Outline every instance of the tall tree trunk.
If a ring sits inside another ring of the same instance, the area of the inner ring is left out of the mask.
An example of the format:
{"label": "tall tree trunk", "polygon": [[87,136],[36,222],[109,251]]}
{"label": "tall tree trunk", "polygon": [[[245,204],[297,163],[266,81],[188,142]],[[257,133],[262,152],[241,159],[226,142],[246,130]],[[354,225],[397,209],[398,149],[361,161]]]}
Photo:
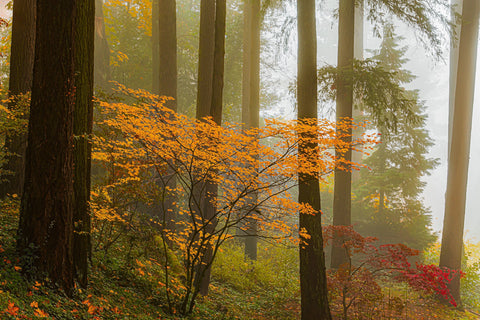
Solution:
{"label": "tall tree trunk", "polygon": [[[461,267],[466,196],[470,147],[475,80],[480,10],[480,3],[476,0],[465,0],[463,4],[463,17],[461,34],[459,46],[458,71],[456,84],[452,131],[451,148],[448,167],[446,201],[440,260],[440,266],[459,270]],[[456,276],[449,285],[452,295],[460,306],[460,277]]]}
{"label": "tall tree trunk", "polygon": [[94,63],[95,67],[94,70],[95,86],[103,90],[108,90],[110,87],[108,83],[110,79],[110,51],[105,30],[104,18],[103,9],[103,0],[95,0],[95,48]]}
{"label": "tall tree trunk", "polygon": [[[301,314],[301,320],[326,320],[331,319],[328,301],[325,261],[323,246],[320,192],[318,175],[299,174],[299,203],[307,203],[316,211],[314,215],[300,212],[299,225],[300,230],[304,230],[311,237],[303,239],[299,247],[300,261]],[[303,0],[297,2],[298,40],[298,85],[297,89],[298,107],[298,120],[317,118],[317,65],[316,56],[317,52],[316,35],[315,0]],[[308,141],[309,136],[301,136],[303,141],[299,146],[299,156],[319,146]]]}
{"label": "tall tree trunk", "polygon": [[95,0],[82,0],[77,3],[76,11],[75,48],[75,88],[74,133],[74,212],[73,219],[74,233],[73,254],[76,277],[82,287],[86,288],[88,281],[88,259],[91,247],[90,242],[91,221],[89,203],[90,199],[91,145],[88,137],[92,132],[93,116],[94,58],[95,20]]}
{"label": "tall tree trunk", "polygon": [[[197,106],[197,118],[201,119],[208,116],[212,117],[214,122],[220,126],[222,122],[224,69],[226,17],[226,0],[201,0],[201,6],[200,29],[199,64]],[[211,221],[205,229],[207,233],[213,232],[216,226],[216,219],[212,218],[216,215],[216,208],[212,200],[216,198],[218,193],[218,184],[206,181],[204,197],[201,202],[203,216],[206,221]],[[212,247],[207,247],[200,267],[197,272],[197,276],[201,275],[199,291],[203,295],[207,295],[210,281],[211,264],[213,257]]]}
{"label": "tall tree trunk", "polygon": [[[448,131],[448,155],[447,160],[449,157],[451,148],[452,130],[454,109],[457,74],[458,63],[459,53],[459,43],[461,32],[461,24],[455,24],[454,29],[454,37],[451,37],[450,44],[450,65],[449,88],[449,122]],[[457,17],[462,12],[463,0],[451,0],[451,18],[454,23]]]}
{"label": "tall tree trunk", "polygon": [[157,95],[161,94],[160,93],[160,75],[161,71],[160,66],[160,35],[159,37],[160,29],[160,0],[152,0],[152,92]]}
{"label": "tall tree trunk", "polygon": [[[355,9],[354,34],[354,58],[357,60],[363,60],[364,43],[364,5],[363,0],[358,3]],[[363,113],[359,108],[361,104],[361,97],[355,97],[357,108],[353,108],[353,118],[355,122],[357,122],[362,119]],[[352,159],[353,163],[361,164],[363,155],[363,150],[362,146],[358,146],[359,150],[352,152]],[[358,127],[353,130],[353,140],[359,140],[362,136],[364,132],[362,127]],[[355,169],[352,173],[352,183],[354,183],[360,179],[360,171]]]}
{"label": "tall tree trunk", "polygon": [[[13,3],[13,17],[12,34],[10,63],[9,96],[14,99],[9,108],[15,108],[17,103],[16,97],[31,91],[33,70],[35,43],[35,30],[36,0],[18,0]],[[23,189],[24,177],[24,165],[26,145],[27,139],[26,135],[13,132],[7,132],[5,143],[5,148],[8,153],[6,163],[2,169],[11,172],[6,177],[2,177],[5,181],[0,181],[0,199],[9,194],[16,194],[21,195]]]}
{"label": "tall tree trunk", "polygon": [[198,76],[197,102],[196,117],[198,119],[211,115],[210,110],[212,102],[212,95],[213,89],[212,85],[214,57],[215,33],[215,0],[201,0],[200,19],[199,61]]}
{"label": "tall tree trunk", "polygon": [[[337,121],[348,121],[352,119],[353,99],[353,83],[352,74],[354,54],[354,34],[355,0],[339,0],[338,56],[338,62],[339,76],[337,80],[337,88],[336,115]],[[345,168],[335,168],[334,179],[333,225],[338,226],[346,226],[351,225],[351,188],[352,174],[348,166]],[[331,262],[331,267],[335,269],[348,261],[347,251],[342,246],[344,242],[344,238],[335,233],[332,247]],[[350,147],[347,151],[336,150],[336,154],[337,158],[342,159],[349,163],[352,158],[352,152]],[[341,139],[347,144],[350,144],[352,140],[352,128],[338,131],[345,136]]]}
{"label": "tall tree trunk", "polygon": [[[153,0],[152,24],[153,82],[153,92],[158,95],[170,97],[174,99],[166,102],[166,106],[175,111],[177,110],[177,50],[176,27],[176,0]],[[169,192],[176,189],[176,179],[174,170],[172,167],[173,163],[169,163],[166,168],[166,172],[159,179],[158,186],[163,192],[161,201],[161,205],[155,205],[155,210],[160,216],[166,228],[172,233],[175,228],[175,197]]]}
{"label": "tall tree trunk", "polygon": [[[260,96],[259,89],[260,91],[260,1],[256,0],[244,0],[244,25],[243,56],[243,71],[242,94],[242,122],[246,129],[259,127],[259,114],[260,104],[259,100]],[[257,258],[257,223],[255,219],[246,219],[245,242],[245,257],[254,260]],[[249,208],[253,208],[257,205],[258,194],[253,194]]]}
{"label": "tall tree trunk", "polygon": [[[176,0],[156,0],[159,1],[158,15],[159,19],[158,24],[159,28],[158,30],[159,66],[158,75],[159,77],[158,86],[154,91],[155,93],[177,99],[177,50],[176,27]],[[177,105],[176,100],[167,102],[167,106],[173,110],[177,111]]]}
{"label": "tall tree trunk", "polygon": [[[380,183],[378,192],[379,192],[378,216],[379,221],[384,221],[386,220],[384,215],[385,213],[384,208],[385,210],[385,187],[383,183],[383,178]],[[380,141],[380,145],[377,152],[379,153],[379,166],[378,170],[380,175],[384,175],[385,173],[386,166],[387,162],[386,157],[386,141],[384,140]],[[385,137],[385,133],[381,132],[382,133],[381,137]],[[380,131],[382,131],[381,128]]]}
{"label": "tall tree trunk", "polygon": [[[201,0],[200,17],[199,58],[196,118],[199,120],[210,115],[210,108],[212,103],[214,58],[215,34],[215,20],[216,0]],[[193,192],[198,205],[194,205],[197,215],[205,215],[204,220],[208,219],[204,210],[209,210],[205,207],[204,203],[209,201],[207,197],[207,189],[208,185],[204,187],[202,183],[196,183]],[[208,294],[210,272],[200,265],[195,272],[195,282],[199,288],[201,294]],[[205,252],[204,260],[210,259]],[[209,254],[213,251],[207,248]],[[209,278],[204,280],[204,276]]]}
{"label": "tall tree trunk", "polygon": [[73,118],[75,99],[74,74],[75,22],[75,0],[52,1],[48,0],[37,0],[37,15],[35,55],[28,139],[26,157],[24,190],[21,204],[18,247],[19,251],[31,258],[33,265],[25,265],[26,272],[32,271],[32,275],[38,276],[44,274],[68,293],[72,291],[74,272],[72,252],[73,236]]}

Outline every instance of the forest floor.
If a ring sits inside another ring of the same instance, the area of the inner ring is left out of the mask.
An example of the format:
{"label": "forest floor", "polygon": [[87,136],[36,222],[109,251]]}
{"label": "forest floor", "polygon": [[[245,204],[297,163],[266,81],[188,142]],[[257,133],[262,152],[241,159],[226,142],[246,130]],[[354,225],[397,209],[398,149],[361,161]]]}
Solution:
{"label": "forest floor", "polygon": [[[69,297],[44,283],[24,280],[15,251],[15,235],[18,221],[16,211],[18,207],[3,203],[0,207],[0,319],[154,319],[183,319],[179,315],[168,315],[165,308],[166,301],[164,289],[159,280],[161,269],[157,261],[159,257],[148,251],[137,250],[135,253],[122,251],[123,244],[111,247],[110,252],[94,251],[93,262],[88,289],[76,288],[73,296]],[[194,312],[185,319],[270,319],[274,320],[299,319],[300,302],[295,248],[263,245],[259,252],[259,261],[253,264],[243,262],[243,252],[235,244],[226,246],[219,256],[213,271],[212,282],[209,295],[198,299]],[[446,320],[461,319],[480,319],[477,315],[470,312],[461,312],[442,305],[428,297],[422,297],[413,292],[398,287],[393,289],[384,288],[387,298],[375,302],[370,310],[351,308],[348,319],[442,319]],[[331,309],[335,312],[334,319],[342,319],[338,314],[339,306],[334,305]]]}

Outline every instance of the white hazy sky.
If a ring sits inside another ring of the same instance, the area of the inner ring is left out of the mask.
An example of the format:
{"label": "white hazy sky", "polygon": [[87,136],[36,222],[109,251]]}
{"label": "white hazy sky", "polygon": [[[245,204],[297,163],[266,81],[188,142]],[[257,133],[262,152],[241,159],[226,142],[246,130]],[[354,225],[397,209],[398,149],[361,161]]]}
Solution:
{"label": "white hazy sky", "polygon": [[[434,64],[426,57],[422,49],[410,49],[408,69],[414,70],[418,77],[413,85],[420,90],[421,96],[425,101],[427,106],[428,119],[427,126],[435,143],[430,152],[431,156],[440,158],[441,164],[430,176],[425,178],[427,185],[424,194],[425,202],[432,210],[434,229],[441,230],[444,211],[447,169],[448,112],[448,79],[449,73],[448,66],[443,63]],[[465,229],[468,238],[480,239],[480,167],[476,164],[480,163],[480,80],[479,63],[477,63],[476,90],[472,123],[472,133],[467,197]]]}

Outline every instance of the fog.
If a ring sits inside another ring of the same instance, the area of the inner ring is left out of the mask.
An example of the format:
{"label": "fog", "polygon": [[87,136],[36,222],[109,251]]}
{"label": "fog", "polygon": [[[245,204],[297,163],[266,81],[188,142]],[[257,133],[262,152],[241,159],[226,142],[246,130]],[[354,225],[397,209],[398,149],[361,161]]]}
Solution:
{"label": "fog", "polygon": [[[443,56],[436,58],[423,46],[418,42],[412,30],[399,21],[395,22],[397,35],[405,38],[399,45],[409,47],[405,58],[409,60],[404,67],[415,75],[416,79],[409,84],[407,88],[419,91],[420,97],[426,106],[427,122],[426,128],[429,132],[434,144],[430,149],[429,157],[439,159],[440,163],[435,169],[431,171],[431,175],[422,178],[426,183],[423,195],[425,205],[431,209],[433,228],[440,237],[441,233],[444,213],[447,169],[448,112],[449,94],[449,54],[446,43]],[[479,72],[477,67],[476,95],[474,105],[468,186],[465,227],[465,239],[480,241],[480,214],[477,213],[480,207],[480,199],[477,195],[480,188],[480,168],[474,165],[480,161],[480,98],[478,94],[480,90]],[[333,15],[335,8],[331,1],[327,1],[317,12],[318,63],[320,68],[324,64],[336,65],[337,20]],[[282,52],[276,60],[280,70],[273,70],[265,71],[263,77],[268,79],[275,78],[279,96],[289,96],[288,87],[295,81],[296,73],[296,34],[292,31],[288,42],[290,49],[276,49]],[[288,118],[295,118],[294,99],[284,97],[274,108],[264,111],[264,116],[280,116]],[[367,58],[370,54],[370,50],[378,49],[381,40],[374,35],[373,28],[367,21],[364,27],[364,53]],[[265,36],[272,44],[279,44],[278,38],[286,35],[275,31],[266,31]],[[295,18],[295,8],[293,5],[283,13],[291,19]]]}
{"label": "fog", "polygon": [[[401,44],[409,47],[406,58],[410,61],[404,66],[417,77],[412,83],[408,85],[408,89],[417,89],[425,104],[428,117],[426,126],[434,143],[430,150],[429,157],[438,158],[441,163],[423,180],[427,183],[423,194],[425,203],[431,210],[433,228],[440,236],[442,228],[444,211],[447,169],[448,111],[448,82],[449,72],[448,49],[442,57],[436,60],[417,42],[411,29],[397,22],[397,34],[406,38]],[[270,29],[262,34],[263,41],[275,46],[277,52],[275,56],[263,54],[263,61],[276,66],[272,69],[262,71],[262,80],[268,79],[276,85],[276,94],[283,97],[272,107],[263,110],[263,116],[280,116],[286,118],[293,118],[295,110],[289,92],[289,86],[295,81],[296,73],[296,35],[294,30],[290,31],[288,38],[289,49],[280,48],[278,36],[287,37],[276,29]],[[474,106],[468,187],[466,208],[465,235],[467,239],[480,240],[480,199],[477,195],[480,188],[480,168],[474,165],[480,161],[480,97],[478,93],[480,89],[479,72],[477,67],[476,93]],[[333,16],[334,6],[331,1],[326,1],[317,11],[318,64],[336,64],[336,53],[337,31],[336,20]],[[364,29],[364,37],[365,55],[368,56],[368,50],[377,49],[381,39],[373,35],[373,27],[366,22]],[[276,22],[279,28],[288,17],[295,19],[295,8],[292,4],[284,12],[284,18]],[[8,0],[0,0],[0,16],[8,18],[12,11],[5,9]]]}
{"label": "fog", "polygon": [[[480,17],[480,0],[464,0],[460,54],[465,60],[458,65],[454,137],[451,160],[446,227],[442,238],[448,164],[449,100],[449,44],[448,25],[449,0],[366,0],[365,16],[374,21],[359,22],[358,0],[161,0],[0,0],[0,65],[2,102],[0,106],[0,259],[0,318],[47,317],[173,319],[472,319],[480,314],[480,208],[480,170],[475,164],[480,161],[480,96],[476,97],[471,120],[471,97],[480,91],[480,80],[474,85],[476,39]],[[466,144],[469,119],[473,122],[465,226],[463,220],[464,184],[467,158]],[[417,27],[417,33],[400,21]],[[15,5],[15,21],[9,23]]]}

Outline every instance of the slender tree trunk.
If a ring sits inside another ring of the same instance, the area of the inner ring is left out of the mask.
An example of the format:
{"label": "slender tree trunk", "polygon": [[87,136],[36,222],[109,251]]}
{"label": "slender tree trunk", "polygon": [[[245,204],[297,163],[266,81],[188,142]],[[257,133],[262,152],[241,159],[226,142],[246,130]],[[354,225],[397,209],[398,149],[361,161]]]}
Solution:
{"label": "slender tree trunk", "polygon": [[92,132],[93,112],[94,59],[95,19],[95,0],[82,0],[77,3],[76,11],[75,54],[75,88],[74,135],[74,214],[73,218],[74,234],[73,255],[77,282],[86,289],[88,281],[88,258],[91,246],[90,241],[91,221],[89,204],[90,198],[91,144],[88,137]]}
{"label": "slender tree trunk", "polygon": [[[355,7],[354,39],[354,58],[357,60],[363,60],[363,56],[364,46],[363,42],[364,26],[364,5],[363,0]],[[363,112],[358,108],[361,104],[361,97],[355,97],[357,108],[353,108],[353,118],[356,123],[363,117]],[[361,164],[363,155],[363,150],[362,146],[358,146],[359,151],[352,151],[352,160],[354,163]],[[353,140],[359,140],[362,136],[364,132],[363,128],[360,127],[353,130]],[[354,183],[360,179],[360,171],[355,169],[352,173],[352,183]]]}
{"label": "slender tree trunk", "polygon": [[196,118],[199,119],[211,115],[210,110],[212,102],[212,87],[213,71],[214,57],[215,33],[215,0],[201,0],[200,19],[199,61],[198,80],[197,101]]}
{"label": "slender tree trunk", "polygon": [[110,79],[110,51],[105,30],[104,18],[103,9],[103,0],[95,0],[95,50],[94,63],[95,67],[94,70],[95,86],[103,90],[108,90],[111,86],[107,83]]}
{"label": "slender tree trunk", "polygon": [[[448,157],[449,157],[451,148],[452,130],[454,109],[457,74],[458,63],[459,49],[459,43],[461,32],[461,24],[456,24],[454,28],[454,37],[451,38],[450,43],[450,66],[449,89],[449,107],[448,148]],[[463,0],[451,0],[451,17],[452,21],[456,21],[456,17],[462,13]]]}
{"label": "slender tree trunk", "polygon": [[[338,59],[339,76],[337,80],[337,100],[336,113],[337,121],[350,121],[352,118],[353,100],[353,83],[352,74],[354,54],[354,34],[355,0],[339,0]],[[351,225],[351,190],[352,174],[349,167],[343,169],[336,167],[334,175],[334,192],[333,215],[333,225],[338,226],[346,226]],[[341,265],[348,262],[348,257],[345,248],[342,247],[344,241],[343,237],[335,235],[332,246],[331,263],[331,267],[335,269]],[[337,158],[344,160],[348,163],[352,160],[352,152],[350,147],[346,152],[336,150],[336,154]],[[352,140],[352,128],[344,130],[339,130],[339,133],[345,135],[342,139],[345,143],[350,144]]]}
{"label": "slender tree trunk", "polygon": [[[451,148],[448,167],[446,201],[440,260],[440,266],[458,270],[461,269],[466,196],[471,134],[477,53],[479,20],[480,14],[480,3],[476,0],[465,0],[463,4],[463,21],[459,47],[458,70],[456,84],[452,131]],[[461,305],[460,294],[460,277],[456,276],[448,286],[458,305]]]}
{"label": "slender tree trunk", "polygon": [[[152,19],[153,79],[153,92],[158,95],[170,97],[174,99],[166,102],[166,106],[175,111],[177,110],[177,50],[176,27],[176,0],[153,0]],[[175,170],[172,168],[173,162],[166,166],[166,172],[159,179],[158,187],[164,192],[161,200],[161,205],[155,205],[155,210],[161,217],[167,230],[172,233],[175,229],[175,205],[176,199],[169,190],[175,190],[176,186]],[[170,247],[173,244],[169,243]]]}
{"label": "slender tree trunk", "polygon": [[[35,38],[35,30],[36,0],[16,0],[13,4],[13,17],[10,68],[9,89],[9,96],[14,98],[9,107],[15,109],[17,102],[16,96],[25,94],[31,91],[33,70]],[[16,194],[21,195],[23,189],[24,177],[24,166],[26,145],[27,139],[26,135],[8,131],[5,140],[5,148],[8,153],[6,163],[2,169],[11,172],[7,176],[3,177],[4,181],[0,181],[0,199],[9,194]]]}
{"label": "slender tree trunk", "polygon": [[52,282],[57,284],[68,293],[72,292],[74,272],[72,252],[73,236],[73,118],[75,99],[74,74],[75,22],[75,0],[52,1],[48,0],[37,0],[37,15],[35,55],[28,139],[28,144],[26,152],[25,181],[20,214],[18,249],[24,255],[31,258],[24,263],[32,262],[32,265],[25,265],[25,271],[36,277],[45,274]]}
{"label": "slender tree trunk", "polygon": [[160,95],[160,75],[161,71],[160,66],[160,35],[159,37],[160,29],[160,0],[152,0],[152,92],[155,94]]}
{"label": "slender tree trunk", "polygon": [[220,126],[222,122],[223,100],[224,72],[225,44],[226,20],[226,0],[216,0],[215,19],[215,32],[214,53],[212,85],[212,98],[210,110],[210,114],[215,122]]}
{"label": "slender tree trunk", "polygon": [[[299,228],[309,234],[309,238],[303,238],[299,248],[300,258],[301,317],[302,320],[327,320],[331,319],[328,301],[325,261],[323,246],[320,193],[318,175],[299,174],[299,203],[307,203],[315,210],[316,215],[300,213]],[[298,85],[297,89],[298,105],[298,120],[313,118],[317,118],[317,65],[316,56],[317,52],[316,35],[315,0],[303,0],[297,2],[298,40]],[[319,148],[315,143],[307,142],[309,137],[301,136],[302,142],[299,146],[299,156],[306,153],[313,148]]]}
{"label": "slender tree trunk", "polygon": [[163,95],[176,99],[168,102],[167,105],[172,110],[177,110],[177,105],[176,101],[177,97],[177,56],[176,21],[176,0],[159,0],[159,9],[158,13],[159,19],[158,23],[159,27],[158,31],[159,51],[159,67],[158,74],[159,78],[158,85],[154,92]]}
{"label": "slender tree trunk", "polygon": [[[244,39],[242,97],[242,122],[246,129],[259,127],[259,114],[260,104],[259,100],[260,80],[260,1],[254,0],[244,0]],[[257,255],[257,223],[255,219],[246,219],[245,244],[245,257],[256,261]],[[256,206],[258,197],[257,194],[253,194],[248,207],[252,208]]]}
{"label": "slender tree trunk", "polygon": [[[212,117],[214,122],[221,126],[222,121],[224,68],[225,45],[226,13],[226,0],[202,0],[201,5],[200,30],[199,63],[198,89],[197,104],[197,118],[200,119],[207,116]],[[212,199],[216,199],[218,192],[218,184],[206,181],[204,198],[201,203],[203,216],[205,220],[212,220],[206,228],[207,233],[213,232],[216,226],[216,219],[212,219],[216,214],[216,208]],[[200,284],[200,294],[207,295],[210,279],[212,252],[212,247],[207,248],[197,275],[203,275]],[[207,269],[203,270],[203,265],[208,265]]]}
{"label": "slender tree trunk", "polygon": [[[215,34],[215,15],[216,5],[215,0],[201,0],[200,19],[199,59],[197,101],[196,118],[200,120],[203,118],[211,115],[210,110],[212,103],[213,81]],[[195,199],[198,203],[196,215],[205,215],[204,221],[207,219],[204,210],[209,210],[209,208],[204,208],[209,205],[204,203],[210,202],[206,194],[212,190],[205,186],[205,191],[200,191],[204,188],[203,184],[208,182],[198,183],[195,181],[196,184],[193,191]],[[201,265],[196,268],[195,275],[195,282],[200,284],[198,289],[201,294],[208,294],[208,289],[210,278],[210,271],[207,272]],[[208,253],[212,253],[210,249],[206,249],[210,251],[204,254],[204,260],[209,259]],[[204,280],[204,276],[209,278]]]}
{"label": "slender tree trunk", "polygon": [[[385,146],[386,141],[384,140],[383,142],[382,140],[378,150],[379,154],[379,172],[380,176],[385,174],[386,162],[386,144]],[[380,220],[384,220],[385,221],[384,211],[385,207],[385,188],[382,181],[380,184],[380,189],[378,190],[379,194],[378,215]],[[382,134],[382,138],[386,135]]]}

